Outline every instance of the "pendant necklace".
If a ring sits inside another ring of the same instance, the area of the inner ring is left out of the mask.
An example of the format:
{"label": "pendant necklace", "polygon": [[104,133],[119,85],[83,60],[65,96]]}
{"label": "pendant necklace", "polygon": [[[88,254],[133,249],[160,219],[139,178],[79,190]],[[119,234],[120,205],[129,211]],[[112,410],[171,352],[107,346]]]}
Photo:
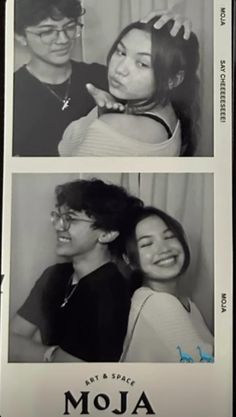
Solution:
{"label": "pendant necklace", "polygon": [[[73,276],[72,276],[68,284],[64,299],[60,306],[62,308],[64,308],[67,304],[70,299],[76,290],[78,286],[79,282],[75,283],[77,284],[72,285],[73,280]],[[71,289],[69,288],[72,287]]]}
{"label": "pendant necklace", "polygon": [[[67,81],[61,84],[67,83],[66,84],[66,90],[64,96],[62,97],[55,92],[51,86],[51,85],[46,83],[42,81],[34,75],[31,71],[27,65],[26,67],[27,69],[29,74],[34,78],[35,78],[56,98],[62,104],[61,109],[63,111],[67,109],[70,105],[71,97],[69,97],[70,88],[71,84],[71,74]],[[57,84],[55,84],[54,87],[57,87]],[[59,83],[58,86],[60,85]]]}
{"label": "pendant necklace", "polygon": [[69,96],[69,92],[71,83],[71,75],[67,81],[67,84],[65,94],[63,98],[56,93],[48,84],[44,83],[43,83],[48,90],[59,100],[62,104],[61,110],[63,111],[67,109],[69,107],[71,99]]}

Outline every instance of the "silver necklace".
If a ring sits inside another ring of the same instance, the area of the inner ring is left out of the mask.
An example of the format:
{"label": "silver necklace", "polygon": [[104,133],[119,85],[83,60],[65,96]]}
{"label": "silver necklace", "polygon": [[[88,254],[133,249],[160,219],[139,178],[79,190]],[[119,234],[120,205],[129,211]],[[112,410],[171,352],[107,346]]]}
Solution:
{"label": "silver necklace", "polygon": [[[73,285],[73,287],[69,292],[67,288],[66,293],[62,303],[61,303],[60,307],[63,308],[65,307],[72,296],[76,290],[78,286],[79,282],[76,283],[78,284]],[[73,276],[72,276],[68,284],[68,288],[70,288],[71,284],[72,284]]]}
{"label": "silver necklace", "polygon": [[71,84],[71,74],[67,81],[66,91],[65,92],[64,97],[59,96],[48,84],[43,82],[32,73],[28,66],[26,66],[27,69],[29,74],[33,77],[37,79],[47,90],[57,98],[62,105],[61,110],[63,111],[67,109],[70,105],[71,97],[69,97],[69,93]]}
{"label": "silver necklace", "polygon": [[71,99],[69,96],[69,92],[71,83],[71,76],[70,76],[67,82],[67,86],[65,94],[63,98],[58,95],[48,84],[42,83],[62,104],[61,110],[63,111],[69,107]]}

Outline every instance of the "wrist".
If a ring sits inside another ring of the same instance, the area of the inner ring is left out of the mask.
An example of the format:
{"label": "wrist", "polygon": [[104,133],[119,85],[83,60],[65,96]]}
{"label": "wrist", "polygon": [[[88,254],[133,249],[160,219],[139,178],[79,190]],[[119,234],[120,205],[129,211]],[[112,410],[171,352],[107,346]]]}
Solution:
{"label": "wrist", "polygon": [[56,345],[54,346],[50,346],[49,349],[48,347],[44,353],[43,357],[43,361],[46,362],[53,362],[54,358],[56,352],[59,347],[60,346]]}

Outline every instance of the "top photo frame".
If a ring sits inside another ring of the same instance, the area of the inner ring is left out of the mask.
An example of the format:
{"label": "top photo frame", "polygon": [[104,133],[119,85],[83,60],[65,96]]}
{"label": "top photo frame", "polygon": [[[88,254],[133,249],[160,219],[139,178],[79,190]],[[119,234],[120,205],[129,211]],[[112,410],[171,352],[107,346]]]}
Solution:
{"label": "top photo frame", "polygon": [[14,15],[14,29],[15,35],[14,58],[12,134],[12,156],[27,157],[83,156],[87,157],[146,156],[168,157],[184,156],[213,157],[213,0],[184,0],[127,1],[105,0],[80,2],[76,0],[53,1],[15,0]]}

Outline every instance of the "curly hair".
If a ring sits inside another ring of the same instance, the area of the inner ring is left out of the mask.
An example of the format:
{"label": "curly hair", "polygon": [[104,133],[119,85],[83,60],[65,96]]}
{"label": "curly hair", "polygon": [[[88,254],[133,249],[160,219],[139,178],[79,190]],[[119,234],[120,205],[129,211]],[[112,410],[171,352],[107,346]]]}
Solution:
{"label": "curly hair", "polygon": [[15,32],[20,35],[23,35],[26,27],[30,26],[34,26],[38,24],[42,21],[48,18],[55,20],[59,20],[65,17],[76,20],[85,13],[85,9],[83,9],[79,0],[15,0]]}
{"label": "curly hair", "polygon": [[[175,111],[177,118],[181,121],[182,143],[181,156],[188,156],[193,155],[196,147],[197,137],[199,133],[198,121],[199,117],[199,80],[197,75],[197,71],[199,63],[199,43],[196,35],[192,32],[188,40],[184,40],[184,28],[182,27],[176,36],[172,36],[170,32],[174,22],[173,20],[168,21],[161,29],[155,29],[154,24],[161,16],[157,16],[147,23],[137,22],[132,23],[124,28],[112,46],[108,54],[107,60],[108,64],[119,43],[127,33],[134,29],[138,29],[147,32],[151,34],[152,61],[152,65],[156,87],[152,96],[148,99],[139,103],[136,101],[130,103],[130,111],[135,114],[141,113],[146,110],[150,110],[157,105],[165,106],[166,104],[171,103]],[[181,70],[184,75],[183,82],[176,87],[170,89],[169,84],[170,80],[174,81],[177,75]]]}
{"label": "curly hair", "polygon": [[124,241],[124,236],[127,224],[131,219],[133,210],[143,206],[143,202],[136,197],[129,195],[125,189],[119,186],[112,184],[108,184],[98,179],[95,178],[90,180],[78,180],[60,185],[57,186],[55,190],[56,198],[56,206],[60,207],[64,205],[76,211],[84,211],[88,217],[94,218],[93,228],[99,228],[105,231],[119,231],[119,237],[109,244],[110,250],[118,255],[122,253],[124,249],[122,244]]}

